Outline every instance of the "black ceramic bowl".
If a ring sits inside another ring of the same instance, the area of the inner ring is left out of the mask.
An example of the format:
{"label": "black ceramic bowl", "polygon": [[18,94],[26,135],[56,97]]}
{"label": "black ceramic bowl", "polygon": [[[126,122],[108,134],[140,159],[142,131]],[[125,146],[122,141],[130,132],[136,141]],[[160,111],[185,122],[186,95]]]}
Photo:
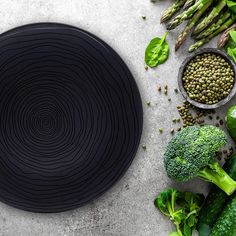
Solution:
{"label": "black ceramic bowl", "polygon": [[[181,92],[184,98],[190,103],[197,107],[204,109],[213,109],[218,108],[225,104],[233,98],[236,92],[236,82],[235,84],[236,78],[236,66],[234,62],[232,60],[227,54],[220,50],[215,48],[206,48],[199,50],[195,53],[184,60],[179,70],[178,79],[178,85]],[[209,104],[200,103],[191,99],[187,94],[187,93],[184,88],[182,79],[183,75],[183,74],[188,63],[198,55],[200,55],[204,53],[213,53],[219,55],[225,59],[231,66],[234,72],[234,85],[231,91],[228,96],[217,103],[209,105]]]}

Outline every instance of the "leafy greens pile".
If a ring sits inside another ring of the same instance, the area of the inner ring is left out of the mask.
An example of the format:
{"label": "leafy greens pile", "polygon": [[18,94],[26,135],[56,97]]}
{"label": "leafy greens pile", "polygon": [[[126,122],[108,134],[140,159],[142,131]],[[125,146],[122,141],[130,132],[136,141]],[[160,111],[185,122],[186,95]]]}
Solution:
{"label": "leafy greens pile", "polygon": [[157,208],[174,223],[176,227],[176,231],[171,233],[170,236],[191,236],[193,231],[196,227],[198,214],[200,210],[202,204],[204,200],[204,196],[201,194],[196,194],[189,192],[182,192],[177,190],[173,188],[168,188],[159,194],[155,200],[154,203]]}

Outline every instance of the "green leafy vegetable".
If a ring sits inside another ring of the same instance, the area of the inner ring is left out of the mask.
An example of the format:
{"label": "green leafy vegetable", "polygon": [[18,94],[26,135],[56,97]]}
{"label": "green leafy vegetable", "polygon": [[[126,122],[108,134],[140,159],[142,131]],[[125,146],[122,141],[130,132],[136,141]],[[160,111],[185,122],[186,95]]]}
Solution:
{"label": "green leafy vegetable", "polygon": [[231,47],[227,48],[227,52],[234,60],[236,63],[236,48],[229,48]]}
{"label": "green leafy vegetable", "polygon": [[226,0],[227,5],[232,12],[236,14],[236,1],[228,0]]}
{"label": "green leafy vegetable", "polygon": [[150,67],[155,67],[160,64],[164,63],[167,59],[169,54],[169,46],[166,41],[166,38],[168,34],[168,32],[166,32],[162,38],[159,38],[157,37],[151,40],[151,41],[147,47],[145,53],[145,60],[146,64]]}
{"label": "green leafy vegetable", "polygon": [[176,231],[169,234],[169,236],[191,236],[193,231],[196,227],[197,223],[197,219],[199,211],[205,197],[201,194],[196,194],[189,192],[181,192],[173,188],[168,188],[159,194],[155,200],[154,203],[157,208],[174,223],[176,227]]}
{"label": "green leafy vegetable", "polygon": [[230,31],[229,33],[231,37],[231,38],[236,44],[236,31]]}
{"label": "green leafy vegetable", "polygon": [[180,235],[176,232],[173,232],[168,235],[170,236],[178,236]]}
{"label": "green leafy vegetable", "polygon": [[235,62],[236,62],[236,31],[231,31],[230,30],[229,35],[230,36],[228,42],[225,47],[225,49],[228,55],[230,55]]}

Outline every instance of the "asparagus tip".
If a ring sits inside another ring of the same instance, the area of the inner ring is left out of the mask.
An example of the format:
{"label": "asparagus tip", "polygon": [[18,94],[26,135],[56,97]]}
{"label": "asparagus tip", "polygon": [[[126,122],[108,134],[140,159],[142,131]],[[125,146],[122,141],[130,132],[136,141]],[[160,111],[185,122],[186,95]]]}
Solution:
{"label": "asparagus tip", "polygon": [[189,54],[190,53],[196,50],[198,47],[196,47],[196,44],[194,44],[190,46],[188,50]]}
{"label": "asparagus tip", "polygon": [[236,23],[235,23],[225,31],[224,32],[220,37],[217,44],[218,48],[223,48],[226,44],[229,38],[229,33],[231,30],[235,30],[236,28]]}
{"label": "asparagus tip", "polygon": [[161,17],[160,20],[160,24],[161,24],[165,21],[163,17]]}
{"label": "asparagus tip", "polygon": [[178,50],[184,41],[185,39],[182,34],[180,34],[176,41],[175,46],[175,51],[179,51]]}
{"label": "asparagus tip", "polygon": [[220,38],[217,43],[217,47],[219,48],[223,48],[225,46],[228,39],[227,35],[226,37],[220,37]]}
{"label": "asparagus tip", "polygon": [[184,10],[188,9],[191,5],[187,4],[186,3],[183,7],[183,11]]}
{"label": "asparagus tip", "polygon": [[167,30],[171,30],[175,28],[174,24],[171,22],[169,22],[166,27]]}
{"label": "asparagus tip", "polygon": [[167,13],[166,15],[166,12],[164,12],[161,17],[160,19],[160,23],[162,23],[170,19],[170,17]]}
{"label": "asparagus tip", "polygon": [[195,39],[198,40],[202,39],[204,36],[204,35],[199,34],[195,36]]}
{"label": "asparagus tip", "polygon": [[178,42],[176,42],[175,47],[175,52],[178,51],[178,50],[180,47],[182,43],[181,44],[178,40]]}
{"label": "asparagus tip", "polygon": [[183,9],[185,10],[193,5],[194,5],[195,1],[196,0],[186,0],[185,5],[184,3]]}
{"label": "asparagus tip", "polygon": [[197,33],[195,31],[196,28],[192,31],[191,36],[192,37],[197,37]]}

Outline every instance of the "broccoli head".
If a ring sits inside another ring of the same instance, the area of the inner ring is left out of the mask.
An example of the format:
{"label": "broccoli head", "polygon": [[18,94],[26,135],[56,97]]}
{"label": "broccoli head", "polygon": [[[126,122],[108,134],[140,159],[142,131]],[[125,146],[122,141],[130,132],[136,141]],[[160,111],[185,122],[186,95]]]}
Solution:
{"label": "broccoli head", "polygon": [[173,137],[169,143],[167,147],[166,151],[164,155],[164,162],[168,177],[176,181],[187,181],[195,177],[199,177],[204,180],[214,183],[229,195],[233,193],[236,188],[236,182],[229,177],[227,173],[223,170],[215,158],[216,156],[216,152],[221,148],[227,143],[227,137],[225,133],[221,130],[211,125],[201,126],[193,126],[187,127],[182,130]]}

